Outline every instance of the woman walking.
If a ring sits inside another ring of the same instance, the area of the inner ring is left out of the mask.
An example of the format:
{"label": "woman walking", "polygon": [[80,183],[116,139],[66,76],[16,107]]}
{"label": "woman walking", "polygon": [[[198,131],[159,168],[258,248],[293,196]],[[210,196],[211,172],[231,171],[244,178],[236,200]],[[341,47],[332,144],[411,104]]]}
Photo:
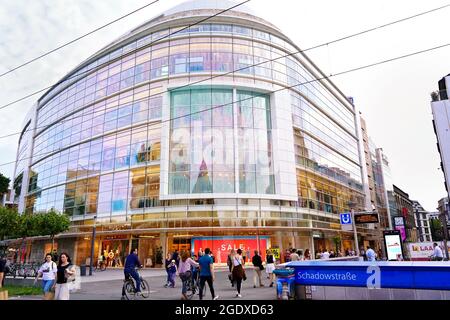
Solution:
{"label": "woman walking", "polygon": [[238,249],[232,258],[233,263],[232,268],[232,280],[236,282],[237,292],[236,297],[242,297],[241,292],[241,288],[242,280],[246,278],[245,273],[244,266],[243,268],[244,263],[243,259],[241,255],[243,250],[239,249]]}
{"label": "woman walking", "polygon": [[304,255],[304,260],[311,260],[311,254],[309,249],[306,249]]}
{"label": "woman walking", "polygon": [[266,271],[269,276],[270,282],[270,287],[273,287],[274,282],[273,277],[273,272],[275,269],[274,257],[271,251],[272,250],[268,250],[266,256]]}
{"label": "woman walking", "polygon": [[57,267],[56,263],[52,261],[52,255],[48,252],[45,257],[45,262],[41,266],[38,271],[38,273],[34,281],[35,284],[40,276],[42,276],[42,285],[44,293],[44,300],[53,300],[54,294],[50,291],[54,286],[57,273]]}
{"label": "woman walking", "polygon": [[67,281],[69,277],[75,274],[75,271],[71,262],[70,258],[67,253],[61,253],[59,257],[57,269],[57,278],[56,282],[53,286],[55,289],[55,300],[70,300],[70,294],[68,286]]}
{"label": "woman walking", "polygon": [[193,284],[193,274],[191,270],[191,267],[195,268],[199,267],[199,264],[189,257],[189,252],[184,250],[181,254],[181,260],[179,264],[179,270],[178,268],[180,278],[182,282],[182,300],[187,300],[187,296],[186,296],[188,280],[192,279]]}

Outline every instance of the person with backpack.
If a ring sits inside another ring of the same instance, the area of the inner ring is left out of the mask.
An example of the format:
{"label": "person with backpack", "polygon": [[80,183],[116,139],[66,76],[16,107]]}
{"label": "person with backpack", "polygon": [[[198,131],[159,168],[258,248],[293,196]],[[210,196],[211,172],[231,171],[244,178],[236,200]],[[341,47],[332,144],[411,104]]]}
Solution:
{"label": "person with backpack", "polygon": [[56,263],[52,260],[52,256],[49,252],[45,257],[45,262],[41,266],[38,271],[38,273],[34,281],[35,285],[39,277],[42,277],[42,285],[44,293],[44,300],[53,300],[54,294],[51,290],[54,285],[57,273],[57,267]]}
{"label": "person with backpack", "polygon": [[242,280],[245,280],[246,278],[244,267],[244,261],[241,254],[242,254],[242,249],[237,249],[236,254],[232,256],[233,265],[232,268],[232,278],[236,283],[237,292],[236,297],[242,298],[241,292],[241,288]]}
{"label": "person with backpack", "polygon": [[259,254],[258,250],[256,250],[254,251],[254,255],[252,258],[252,263],[254,267],[254,288],[258,287],[257,286],[257,280],[259,280],[259,286],[262,287],[265,285],[262,282],[261,275],[261,271],[264,270],[264,269],[261,256]]}

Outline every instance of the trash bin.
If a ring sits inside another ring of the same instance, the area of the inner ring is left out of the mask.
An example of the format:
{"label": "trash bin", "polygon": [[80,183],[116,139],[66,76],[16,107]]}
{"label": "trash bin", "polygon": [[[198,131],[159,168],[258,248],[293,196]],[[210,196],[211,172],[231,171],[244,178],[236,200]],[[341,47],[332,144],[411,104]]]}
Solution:
{"label": "trash bin", "polygon": [[288,300],[295,297],[295,269],[287,268],[281,269],[276,269],[272,272],[277,276],[277,298],[281,300]]}
{"label": "trash bin", "polygon": [[86,276],[86,266],[87,265],[83,264],[81,265],[80,266],[80,275],[82,276]]}

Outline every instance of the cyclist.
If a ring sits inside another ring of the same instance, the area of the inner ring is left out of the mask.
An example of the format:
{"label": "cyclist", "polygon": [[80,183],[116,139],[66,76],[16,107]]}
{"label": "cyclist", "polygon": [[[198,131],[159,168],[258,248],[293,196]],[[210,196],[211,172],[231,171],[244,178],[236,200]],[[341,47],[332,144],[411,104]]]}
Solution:
{"label": "cyclist", "polygon": [[[136,294],[139,295],[141,294],[141,284],[140,277],[137,271],[136,272],[136,268],[142,268],[143,266],[140,262],[138,258],[137,253],[138,252],[137,248],[134,248],[127,257],[126,257],[124,270],[125,280],[127,280],[130,276],[133,277],[136,283]],[[122,299],[125,299],[125,291],[123,287],[122,290]]]}
{"label": "cyclist", "polygon": [[193,260],[189,257],[189,252],[184,250],[181,254],[181,259],[179,263],[179,270],[178,268],[179,275],[182,281],[182,300],[186,300],[187,298],[186,294],[187,290],[187,285],[191,283],[189,280],[191,280],[192,282],[192,276],[191,267],[199,267],[199,264]]}

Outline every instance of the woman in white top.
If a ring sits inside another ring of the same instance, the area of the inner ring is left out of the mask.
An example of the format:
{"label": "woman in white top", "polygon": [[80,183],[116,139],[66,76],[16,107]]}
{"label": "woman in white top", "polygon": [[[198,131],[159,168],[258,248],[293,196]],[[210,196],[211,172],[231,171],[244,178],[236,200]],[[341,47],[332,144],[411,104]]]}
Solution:
{"label": "woman in white top", "polygon": [[242,279],[246,279],[244,267],[243,268],[244,262],[242,256],[242,251],[243,250],[239,249],[235,252],[237,253],[231,257],[232,261],[232,277],[233,281],[235,281],[237,285],[237,292],[236,297],[242,297],[241,293],[241,289]]}
{"label": "woman in white top", "polygon": [[38,273],[34,281],[34,283],[36,283],[38,278],[42,275],[42,282],[44,294],[44,299],[49,300],[47,299],[51,299],[51,295],[50,291],[54,284],[56,276],[57,271],[57,267],[56,263],[52,261],[52,255],[50,253],[46,254],[46,255],[44,264],[39,268]]}

